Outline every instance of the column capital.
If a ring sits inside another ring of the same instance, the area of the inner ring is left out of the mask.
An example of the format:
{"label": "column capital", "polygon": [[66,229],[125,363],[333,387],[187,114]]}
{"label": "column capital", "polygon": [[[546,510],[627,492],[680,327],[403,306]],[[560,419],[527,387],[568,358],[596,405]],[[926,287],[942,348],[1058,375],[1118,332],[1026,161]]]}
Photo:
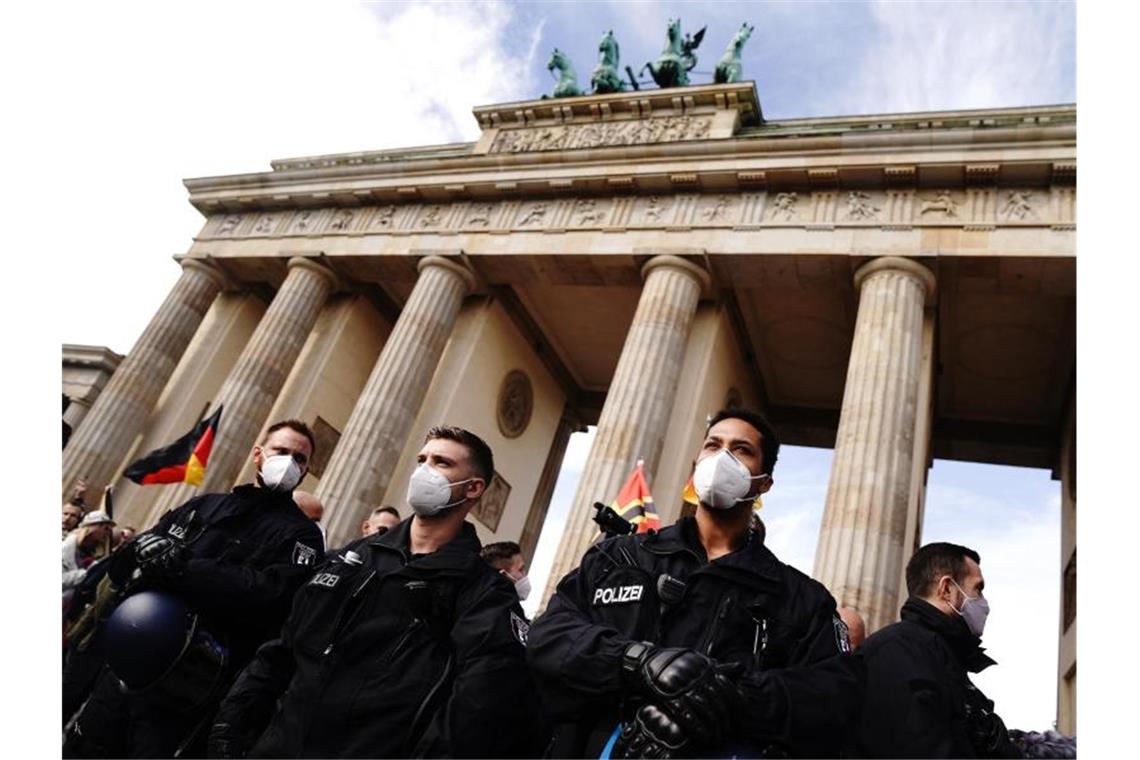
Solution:
{"label": "column capital", "polygon": [[936,281],[932,271],[916,261],[907,258],[892,256],[884,256],[872,259],[858,268],[854,275],[854,283],[857,291],[861,291],[864,282],[871,276],[877,273],[887,271],[895,271],[910,275],[924,286],[925,302],[927,306],[933,305],[936,292]]}
{"label": "column capital", "polygon": [[326,265],[314,259],[301,256],[293,256],[288,260],[287,265],[289,269],[296,268],[302,268],[307,269],[326,278],[331,288],[336,289],[339,285],[339,277]]}
{"label": "column capital", "polygon": [[183,258],[179,260],[180,266],[185,270],[193,270],[198,271],[210,277],[217,285],[220,289],[226,286],[226,279],[225,275],[215,263],[207,259],[189,258]]}
{"label": "column capital", "polygon": [[428,267],[438,267],[446,270],[460,277],[465,285],[465,292],[469,293],[475,288],[476,282],[475,273],[463,262],[437,255],[429,255],[420,259],[417,263],[417,271],[421,273]]}
{"label": "column capital", "polygon": [[655,269],[663,267],[670,267],[681,271],[693,278],[700,286],[702,291],[707,291],[711,285],[711,278],[705,269],[690,261],[672,254],[662,254],[653,257],[642,266],[641,273],[643,280],[648,278],[649,273]]}

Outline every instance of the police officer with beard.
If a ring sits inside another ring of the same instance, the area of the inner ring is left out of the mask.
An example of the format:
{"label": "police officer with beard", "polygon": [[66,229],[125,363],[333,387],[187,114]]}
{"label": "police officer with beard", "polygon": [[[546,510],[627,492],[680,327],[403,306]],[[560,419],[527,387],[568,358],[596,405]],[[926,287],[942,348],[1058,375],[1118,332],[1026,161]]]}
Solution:
{"label": "police officer with beard", "polygon": [[263,646],[224,700],[211,731],[209,749],[212,757],[483,757],[535,757],[541,750],[536,698],[524,660],[527,627],[514,586],[482,560],[475,528],[465,520],[495,473],[491,450],[479,437],[458,427],[438,427],[430,429],[408,488],[407,499],[415,514],[387,532],[358,539],[330,556],[298,594],[280,638]]}
{"label": "police officer with beard", "polygon": [[324,547],[319,530],[295,505],[291,493],[308,468],[315,446],[312,434],[303,421],[287,420],[272,425],[251,454],[258,471],[256,484],[236,486],[230,493],[200,495],[164,515],[156,526],[109,560],[107,585],[112,591],[100,595],[94,617],[100,621],[94,639],[99,647],[88,656],[102,656],[107,664],[66,736],[64,757],[146,757],[201,756],[210,718],[230,679],[262,643],[278,633],[296,589],[307,580]]}
{"label": "police officer with beard", "polygon": [[835,601],[822,585],[779,561],[750,528],[753,499],[770,489],[779,443],[770,425],[756,413],[732,408],[712,417],[692,476],[700,502],[696,514],[658,532],[606,539],[586,552],[579,567],[563,577],[546,610],[532,626],[527,654],[542,698],[559,725],[549,754],[556,757],[619,757],[836,756],[848,746],[858,714],[863,675],[858,663],[847,651],[846,629],[837,617]]}

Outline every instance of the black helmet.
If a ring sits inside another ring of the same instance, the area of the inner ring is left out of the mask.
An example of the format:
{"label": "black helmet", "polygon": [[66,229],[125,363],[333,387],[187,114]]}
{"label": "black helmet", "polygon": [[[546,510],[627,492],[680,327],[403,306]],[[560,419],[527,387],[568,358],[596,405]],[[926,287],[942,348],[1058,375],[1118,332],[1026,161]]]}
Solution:
{"label": "black helmet", "polygon": [[102,628],[101,639],[108,667],[119,680],[124,691],[130,694],[145,694],[186,707],[197,705],[209,698],[220,683],[227,660],[225,648],[200,626],[199,616],[179,597],[164,591],[149,590],[134,594],[119,604]]}

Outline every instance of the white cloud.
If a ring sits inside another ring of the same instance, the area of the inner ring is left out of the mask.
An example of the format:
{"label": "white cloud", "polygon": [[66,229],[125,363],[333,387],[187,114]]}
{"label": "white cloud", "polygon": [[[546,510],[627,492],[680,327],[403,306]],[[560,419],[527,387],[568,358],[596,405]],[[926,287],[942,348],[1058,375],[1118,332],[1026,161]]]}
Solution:
{"label": "white cloud", "polygon": [[836,88],[829,110],[834,113],[897,112],[963,108],[1003,107],[1067,101],[1072,88],[1074,12],[1071,3],[914,3],[878,2],[869,6],[876,26],[863,47],[861,59],[852,67],[853,79],[847,87]]}
{"label": "white cloud", "polygon": [[16,143],[43,146],[15,157],[25,164],[30,184],[19,187],[23,198],[37,201],[22,229],[34,231],[28,247],[59,261],[55,292],[60,301],[78,306],[61,317],[59,337],[65,342],[102,344],[126,353],[180,273],[168,257],[186,250],[203,219],[188,205],[179,178],[267,171],[273,158],[474,140],[479,132],[471,108],[529,96],[540,29],[528,30],[520,48],[510,30],[513,7],[504,3],[397,5],[280,2],[276,3],[74,4],[58,17],[28,21],[53,30],[54,44],[28,50],[23,62],[38,78],[16,80],[18,110],[30,116],[15,126],[28,130]]}

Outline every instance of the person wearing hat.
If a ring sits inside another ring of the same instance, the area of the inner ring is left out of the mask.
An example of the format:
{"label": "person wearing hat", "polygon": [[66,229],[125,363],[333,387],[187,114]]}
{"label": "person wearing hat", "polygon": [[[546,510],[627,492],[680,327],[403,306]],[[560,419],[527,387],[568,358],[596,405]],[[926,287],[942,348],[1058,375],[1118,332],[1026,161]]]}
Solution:
{"label": "person wearing hat", "polygon": [[81,521],[78,528],[69,534],[62,544],[63,584],[62,589],[65,594],[75,588],[81,581],[88,567],[94,559],[98,549],[107,545],[115,523],[104,511],[99,510],[88,513]]}

